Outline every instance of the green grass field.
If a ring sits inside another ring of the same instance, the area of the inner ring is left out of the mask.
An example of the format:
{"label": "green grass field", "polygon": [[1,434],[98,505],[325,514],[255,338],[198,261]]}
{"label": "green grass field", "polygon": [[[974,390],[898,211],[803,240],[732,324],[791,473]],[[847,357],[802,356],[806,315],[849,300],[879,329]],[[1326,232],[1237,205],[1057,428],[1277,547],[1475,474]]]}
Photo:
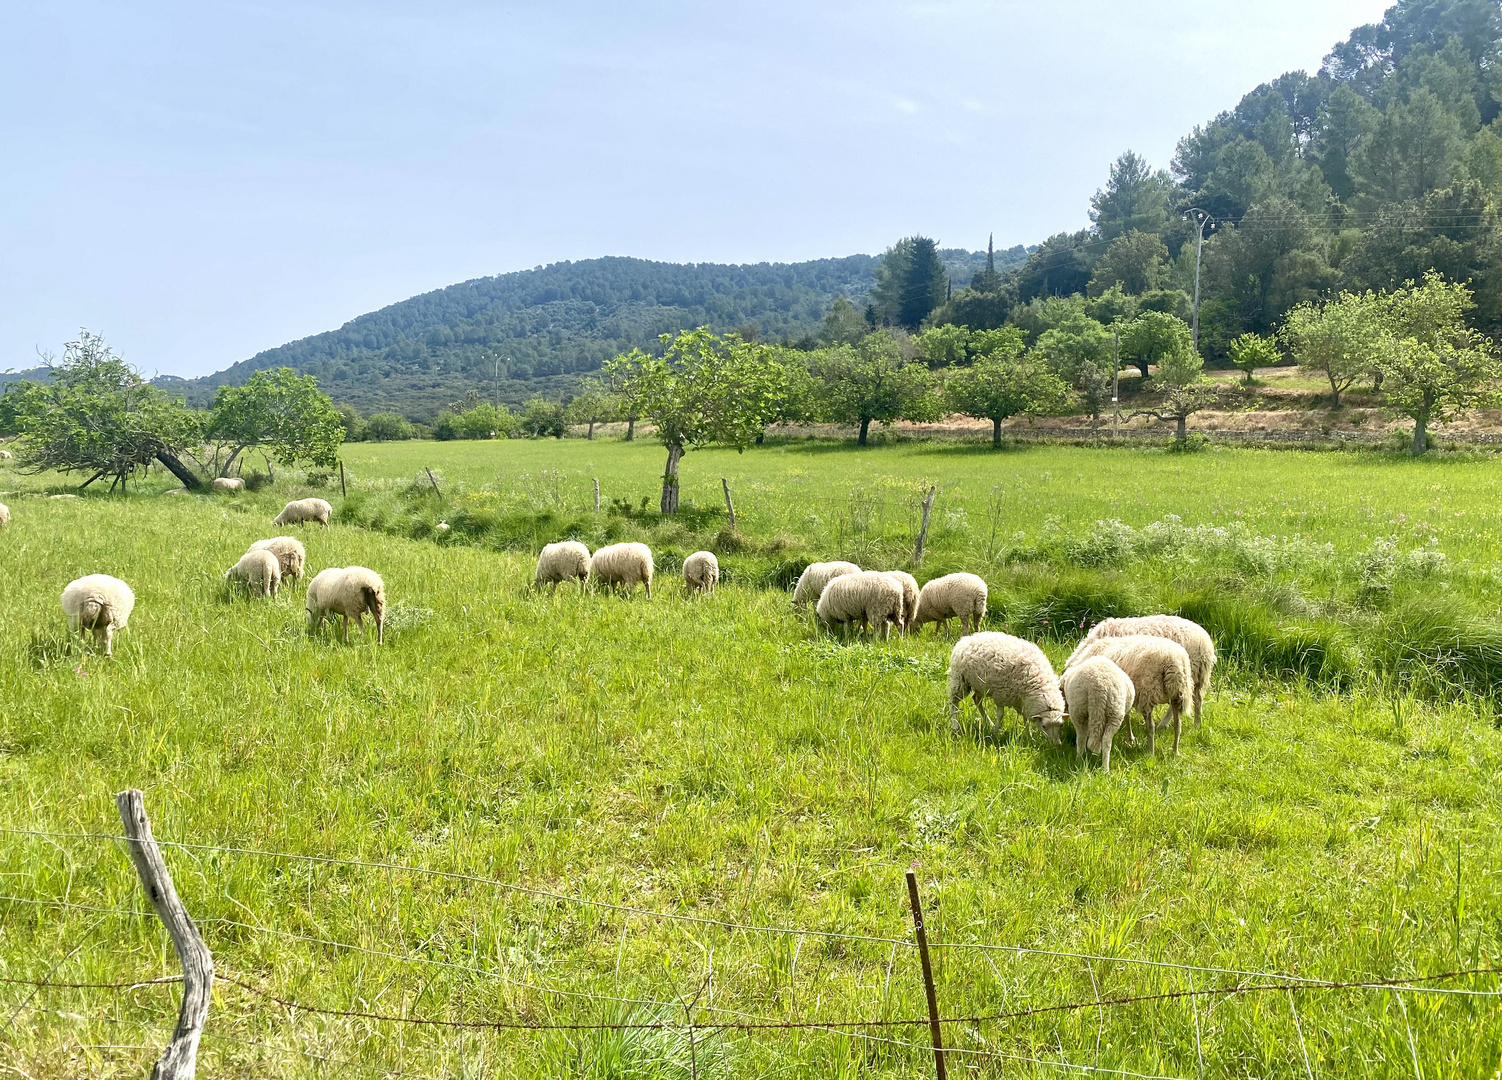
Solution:
{"label": "green grass field", "polygon": [[[223,974],[306,1006],[466,1022],[682,1024],[845,1021],[926,1016],[902,873],[918,865],[945,1016],[983,1016],[1078,1003],[1091,1007],[945,1026],[954,1075],[1488,1075],[1502,1067],[1502,1021],[1495,996],[1370,988],[1093,1002],[1258,983],[1246,971],[1360,982],[1494,967],[1502,947],[1500,767],[1497,459],[1219,450],[1197,454],[1039,446],[996,453],[942,442],[853,447],[808,441],[686,456],[681,519],[654,515],[662,451],[647,441],[348,445],[350,497],[293,481],[243,496],[161,498],[155,476],[131,495],[51,501],[62,481],[0,472],[15,521],[0,536],[0,827],[60,834],[118,834],[112,793],[142,786],[158,838],[192,844],[166,856]],[[780,585],[807,557],[857,556],[864,565],[906,565],[926,487],[939,486],[922,577],[965,567],[992,582],[992,625],[1035,636],[1060,664],[1082,622],[1114,611],[1186,609],[1213,625],[1224,655],[1201,730],[1188,729],[1178,759],[1118,746],[1111,775],[1025,737],[1017,718],[952,736],[943,715],[948,642],[931,636],[842,646],[793,616]],[[926,1027],[552,1031],[445,1028],[289,1010],[234,984],[219,984],[200,1055],[200,1075],[910,1076],[930,1073]],[[113,984],[177,970],[123,850],[114,841],[11,831],[0,848],[0,976]],[[18,1075],[142,1075],[172,1030],[177,988],[42,990],[0,983],[0,1067]],[[383,573],[391,605],[386,646],[305,634],[301,590],[270,603],[232,598],[219,579],[285,500],[312,492],[336,503],[335,527],[305,532],[311,570],[359,562]],[[649,539],[664,562],[654,600],[528,589],[536,543],[568,535]],[[111,661],[70,644],[56,598],[69,579],[111,572],[133,584],[139,603]],[[717,544],[732,579],[711,598],[685,599],[670,567],[701,544]],[[1469,975],[1428,984],[1433,991],[1499,991],[1495,975]],[[727,532],[719,479],[729,479],[741,521]],[[252,849],[344,860],[323,863],[223,849]]]}

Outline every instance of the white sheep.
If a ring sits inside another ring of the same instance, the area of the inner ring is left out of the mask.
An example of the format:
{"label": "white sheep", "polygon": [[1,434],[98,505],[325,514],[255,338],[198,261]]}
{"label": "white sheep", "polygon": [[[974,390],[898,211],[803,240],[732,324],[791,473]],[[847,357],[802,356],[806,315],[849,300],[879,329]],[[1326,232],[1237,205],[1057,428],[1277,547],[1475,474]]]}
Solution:
{"label": "white sheep", "polygon": [[279,559],[272,551],[252,549],[246,552],[236,564],[224,573],[225,579],[240,584],[264,597],[276,598],[281,578]]}
{"label": "white sheep", "polygon": [[272,525],[299,524],[304,522],[315,521],[328,528],[333,508],[327,501],[317,498],[306,498],[287,503],[284,508],[272,521]]}
{"label": "white sheep", "polygon": [[648,545],[633,542],[608,545],[597,550],[591,560],[591,571],[596,581],[613,587],[620,584],[628,594],[638,582],[644,585],[647,598],[651,599],[651,586],[654,570],[653,555]]}
{"label": "white sheep", "polygon": [[279,572],[283,581],[296,581],[302,577],[306,559],[306,550],[303,544],[294,537],[282,536],[256,541],[250,545],[249,551],[267,551],[273,554],[278,562]]}
{"label": "white sheep", "polygon": [[686,589],[692,591],[713,592],[719,580],[719,568],[717,558],[713,552],[700,550],[685,558],[682,568]]}
{"label": "white sheep", "polygon": [[900,629],[905,636],[915,617],[919,590],[917,581],[911,574],[898,570],[882,572],[897,582],[903,590],[903,601],[900,625]]}
{"label": "white sheep", "polygon": [[[1159,704],[1169,707],[1164,723],[1172,722],[1174,733],[1174,754],[1179,750],[1183,714],[1192,709],[1193,681],[1188,653],[1181,645],[1166,638],[1146,635],[1134,635],[1123,637],[1105,637],[1085,642],[1070,658],[1071,664],[1078,664],[1092,657],[1103,656],[1112,661],[1130,677],[1135,689],[1135,711],[1142,716],[1147,728],[1149,753],[1155,753],[1155,729],[1153,713]],[[1136,741],[1128,717],[1128,739]]]}
{"label": "white sheep", "polygon": [[213,491],[234,492],[243,490],[245,486],[244,478],[239,477],[216,477],[212,482]]}
{"label": "white sheep", "polygon": [[313,578],[308,587],[306,603],[310,632],[318,630],[326,617],[337,615],[342,616],[344,641],[348,644],[348,618],[354,617],[363,633],[363,617],[367,612],[373,616],[378,632],[378,644],[383,643],[385,600],[384,583],[379,575],[365,567],[327,568]]}
{"label": "white sheep", "polygon": [[792,600],[795,610],[800,610],[809,605],[816,605],[824,589],[830,581],[839,576],[861,572],[861,568],[853,563],[844,561],[815,562],[806,567],[795,586]]}
{"label": "white sheep", "polygon": [[936,634],[943,633],[950,617],[959,618],[962,633],[971,634],[978,631],[986,614],[988,589],[985,581],[977,575],[968,573],[953,573],[928,581],[919,592],[917,608],[912,621],[914,630],[929,622],[936,623]]}
{"label": "white sheep", "polygon": [[[1029,724],[1044,732],[1061,721],[1064,705],[1058,677],[1044,652],[1034,643],[1001,632],[981,632],[960,638],[952,649],[948,675],[948,707],[952,730],[959,730],[959,703],[967,694],[972,696],[983,720],[996,727],[1005,708],[1012,708]],[[997,707],[997,715],[994,721],[988,717],[984,705],[984,697],[990,697]]]}
{"label": "white sheep", "polygon": [[135,602],[134,594],[126,583],[109,575],[93,574],[72,581],[61,594],[60,603],[69,623],[70,630],[76,630],[82,638],[85,631],[92,631],[97,645],[102,639],[106,656],[112,655],[112,639],[115,632],[126,627]]}
{"label": "white sheep", "polygon": [[551,584],[555,593],[559,582],[577,580],[582,584],[588,581],[591,571],[591,555],[586,545],[579,541],[569,540],[546,545],[539,554],[534,577],[534,587],[540,588],[544,584]]}
{"label": "white sheep", "polygon": [[816,609],[817,618],[832,631],[836,623],[844,630],[850,623],[857,623],[873,632],[879,624],[884,641],[889,638],[892,625],[901,626],[903,591],[901,583],[887,574],[871,571],[863,571],[853,574],[842,574],[830,580],[821,593]]}
{"label": "white sheep", "polygon": [[9,525],[11,520],[11,514],[9,508],[4,504],[0,502],[0,527],[4,527]]}
{"label": "white sheep", "polygon": [[[1115,734],[1127,719],[1135,702],[1136,692],[1131,678],[1110,659],[1097,655],[1066,669],[1060,681],[1069,720],[1075,728],[1077,757],[1083,759],[1087,750],[1100,755],[1103,771],[1109,772],[1112,744]],[[1045,732],[1057,745],[1062,724],[1045,728]]]}
{"label": "white sheep", "polygon": [[[1201,727],[1203,702],[1217,658],[1213,642],[1209,634],[1198,624],[1188,619],[1171,615],[1155,615],[1135,618],[1109,618],[1095,625],[1077,651],[1090,641],[1105,637],[1119,637],[1137,634],[1167,638],[1183,646],[1189,656],[1193,681],[1193,710],[1196,726]],[[1074,659],[1073,654],[1065,664],[1066,670]]]}
{"label": "white sheep", "polygon": [[13,455],[11,451],[0,449],[0,460],[13,460]]}

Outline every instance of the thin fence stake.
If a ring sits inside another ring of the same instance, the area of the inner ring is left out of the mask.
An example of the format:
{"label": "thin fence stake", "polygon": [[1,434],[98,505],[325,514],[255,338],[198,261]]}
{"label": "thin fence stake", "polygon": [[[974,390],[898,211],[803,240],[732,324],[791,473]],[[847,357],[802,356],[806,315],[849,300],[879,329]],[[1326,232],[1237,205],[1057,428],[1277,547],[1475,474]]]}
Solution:
{"label": "thin fence stake", "polygon": [[[925,926],[915,873],[910,869],[906,875],[907,884],[919,951],[927,1001],[937,1080],[946,1080],[946,1070],[941,1026],[930,960]],[[931,489],[929,501],[933,498]]]}
{"label": "thin fence stake", "polygon": [[214,973],[212,956],[178,895],[154,837],[144,807],[144,794],[138,789],[128,789],[116,795],[117,808],[123,824],[130,856],[147,894],[171,938],[183,972],[184,988],[180,1011],[173,1037],[152,1069],[151,1080],[193,1080],[196,1073],[196,1055],[210,1004]]}
{"label": "thin fence stake", "polygon": [[339,468],[341,487],[341,496],[347,498],[347,492],[345,471],[342,459],[339,460]]}
{"label": "thin fence stake", "polygon": [[425,470],[435,493],[441,497],[441,492],[437,483],[429,467],[425,467]]}
{"label": "thin fence stake", "polygon": [[600,487],[598,478],[594,478],[593,482],[594,502],[594,512],[597,516],[600,511]]}
{"label": "thin fence stake", "polygon": [[728,519],[728,527],[733,531],[736,527],[736,515],[727,478],[722,478],[722,484],[727,511]]}
{"label": "thin fence stake", "polygon": [[917,538],[913,562],[914,566],[920,565],[923,557],[925,544],[930,521],[931,510],[936,493],[936,486],[931,486],[923,502],[921,527]]}

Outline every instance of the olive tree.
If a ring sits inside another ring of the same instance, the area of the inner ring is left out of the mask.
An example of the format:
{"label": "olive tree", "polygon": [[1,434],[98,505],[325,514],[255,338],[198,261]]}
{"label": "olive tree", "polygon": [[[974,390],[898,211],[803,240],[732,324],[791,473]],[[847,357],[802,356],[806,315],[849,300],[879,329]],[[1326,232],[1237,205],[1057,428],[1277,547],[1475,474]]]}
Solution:
{"label": "olive tree", "polygon": [[1058,412],[1064,408],[1069,398],[1068,386],[1037,357],[1024,353],[1019,332],[1013,348],[998,349],[979,358],[971,366],[953,369],[946,383],[946,395],[951,408],[960,414],[992,421],[992,446],[998,449],[1001,444],[1001,423],[1009,417],[1019,415],[1036,416]]}
{"label": "olive tree", "polygon": [[1502,362],[1493,343],[1465,323],[1465,314],[1475,306],[1469,289],[1462,283],[1448,281],[1436,271],[1430,271],[1419,285],[1410,282],[1387,298],[1385,320],[1390,337],[1378,364],[1384,375],[1383,388],[1389,409],[1414,421],[1412,453],[1419,456],[1427,450],[1429,424],[1455,418],[1469,409],[1497,401],[1502,380]]}
{"label": "olive tree", "polygon": [[809,364],[817,384],[815,414],[824,421],[857,425],[858,431],[857,445],[866,446],[871,423],[889,425],[898,420],[927,420],[939,418],[939,402],[934,392],[935,384],[926,364],[904,358],[896,340],[888,333],[880,331],[868,335],[855,345],[845,345],[819,351],[811,356]]}
{"label": "olive tree", "polygon": [[682,457],[691,449],[718,444],[742,450],[753,443],[776,414],[782,401],[785,370],[770,347],[749,342],[732,333],[721,338],[704,327],[660,337],[665,353],[656,358],[637,348],[606,363],[606,375],[638,404],[641,417],[651,421],[667,453],[660,504],[662,514],[676,513],[679,505],[679,468]]}
{"label": "olive tree", "polygon": [[179,457],[202,437],[202,417],[145,380],[135,368],[113,353],[100,336],[83,331],[78,340],[66,344],[62,361],[49,365],[48,379],[14,388],[6,396],[20,437],[18,447],[22,468],[32,472],[53,470],[90,473],[80,489],[107,475],[122,489],[130,476],[157,460],[189,488],[201,487],[203,482]]}
{"label": "olive tree", "polygon": [[1322,376],[1331,388],[1333,406],[1339,408],[1341,394],[1358,379],[1373,372],[1379,358],[1386,348],[1388,331],[1384,318],[1385,299],[1369,291],[1364,293],[1343,292],[1336,298],[1323,303],[1306,302],[1296,305],[1287,314],[1279,335],[1302,370]]}

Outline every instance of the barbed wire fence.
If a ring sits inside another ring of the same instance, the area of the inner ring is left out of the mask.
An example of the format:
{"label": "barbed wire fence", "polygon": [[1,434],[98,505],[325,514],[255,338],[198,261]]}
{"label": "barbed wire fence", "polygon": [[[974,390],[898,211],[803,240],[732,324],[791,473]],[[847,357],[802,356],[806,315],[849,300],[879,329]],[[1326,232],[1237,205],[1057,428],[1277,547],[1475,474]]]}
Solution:
{"label": "barbed wire fence", "polygon": [[[1200,1054],[1198,1002],[1262,995],[1287,995],[1304,1065],[1309,1076],[1315,1075],[1294,1001],[1295,995],[1372,990],[1393,993],[1408,1024],[1403,993],[1498,999],[1502,990],[1441,984],[1502,974],[1502,968],[1474,967],[1416,976],[1331,980],[1268,971],[1181,963],[1136,957],[975,942],[928,941],[915,874],[906,874],[914,936],[898,937],[724,920],[582,897],[478,875],[385,862],[156,839],[151,832],[141,791],[129,789],[115,799],[125,828],[122,834],[0,828],[0,833],[54,841],[66,839],[116,843],[126,847],[146,895],[171,938],[182,973],[111,981],[53,979],[52,973],[86,944],[82,941],[39,977],[0,974],[0,983],[32,991],[11,1011],[11,1022],[23,1012],[46,1012],[35,1000],[44,992],[61,990],[127,992],[183,988],[177,1023],[151,1074],[154,1080],[191,1080],[215,982],[294,1015],[369,1021],[456,1032],[667,1032],[688,1038],[692,1079],[699,1075],[695,1050],[701,1038],[736,1033],[826,1032],[933,1055],[935,1077],[945,1080],[947,1054],[1130,1078],[1154,1075],[1068,1061],[1060,1047],[1060,1060],[954,1045],[945,1031],[1053,1015],[1065,1015],[1159,1002],[1186,1001],[1195,1008],[1196,1054]],[[688,1001],[604,994],[529,983],[473,965],[381,949],[224,918],[193,921],[181,901],[161,852],[162,847],[376,870],[464,882],[570,905],[599,908],[628,916],[750,933],[890,946],[887,985],[898,948],[919,952],[928,1016],[870,1016],[780,1019],[700,1002],[704,986]],[[658,1011],[622,1020],[560,1021],[523,1018],[461,1019],[314,1004],[267,988],[252,977],[217,969],[199,926],[252,931],[410,964],[427,965],[490,978],[549,995],[613,1005],[644,1006]],[[993,953],[1155,968],[1190,975],[1189,988],[1102,997],[1091,967],[1092,997],[970,1015],[943,1014],[929,963],[929,949]],[[140,916],[140,910],[0,894],[0,902],[83,912],[101,916]],[[1416,1076],[1423,1074],[1410,1025],[1407,1042]],[[300,1052],[332,1064],[355,1066],[346,1059],[304,1050]],[[1235,980],[1221,985],[1197,986],[1195,975]],[[112,1017],[107,1022],[149,1028],[153,1022]],[[109,1044],[110,1049],[148,1049],[149,1043]],[[254,1049],[255,1043],[216,1034],[217,1039]],[[928,1028],[927,1041],[898,1037]]]}

